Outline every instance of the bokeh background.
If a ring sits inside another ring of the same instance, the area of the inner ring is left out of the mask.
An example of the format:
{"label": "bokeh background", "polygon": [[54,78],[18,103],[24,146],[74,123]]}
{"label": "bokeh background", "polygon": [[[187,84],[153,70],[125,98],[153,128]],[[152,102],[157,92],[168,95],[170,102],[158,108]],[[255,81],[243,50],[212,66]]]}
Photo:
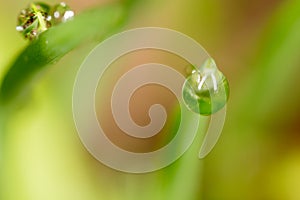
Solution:
{"label": "bokeh background", "polygon": [[[219,67],[229,80],[231,91],[225,127],[220,139],[213,151],[204,160],[199,160],[196,155],[199,146],[195,145],[181,158],[171,166],[157,172],[140,175],[126,174],[109,169],[94,159],[85,149],[78,138],[72,116],[72,88],[78,68],[89,51],[95,44],[83,44],[46,70],[34,82],[31,93],[11,116],[1,115],[1,146],[0,171],[1,175],[0,194],[2,200],[51,200],[55,199],[90,200],[102,199],[109,200],[157,199],[220,200],[256,199],[261,200],[300,200],[300,194],[300,91],[299,87],[300,59],[300,0],[255,0],[251,1],[231,0],[145,0],[138,2],[132,11],[132,15],[123,29],[148,26],[156,26],[174,29],[192,37],[202,45],[216,61]],[[0,79],[2,79],[11,63],[27,43],[15,29],[16,17],[20,10],[28,5],[29,1],[1,1],[0,14]],[[107,3],[110,1],[84,0],[66,0],[78,13],[87,8]],[[54,4],[58,1],[45,1]]]}

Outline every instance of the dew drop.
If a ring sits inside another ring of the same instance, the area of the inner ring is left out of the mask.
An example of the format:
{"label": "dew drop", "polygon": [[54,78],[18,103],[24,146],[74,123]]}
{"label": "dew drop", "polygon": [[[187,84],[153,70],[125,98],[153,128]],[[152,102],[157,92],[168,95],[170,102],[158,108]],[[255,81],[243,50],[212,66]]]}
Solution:
{"label": "dew drop", "polygon": [[39,3],[32,3],[26,8],[22,10],[18,16],[18,22],[16,28],[16,30],[22,34],[26,39],[32,40],[38,37],[38,35],[54,25],[56,25],[68,21],[74,17],[74,11],[70,9],[70,8],[66,3],[62,2],[52,7],[45,3],[37,2]]}
{"label": "dew drop", "polygon": [[32,3],[26,8],[21,10],[20,14],[18,16],[18,20],[16,28],[17,31],[21,33],[26,38],[31,40],[35,39],[38,35],[46,30],[50,27],[51,27],[51,17],[49,18],[50,7],[48,4],[42,3]]}
{"label": "dew drop", "polygon": [[184,84],[182,89],[183,97],[184,102],[188,109],[196,113],[207,116],[217,112],[223,108],[226,104],[228,100],[229,94],[229,84],[227,79],[218,69],[213,59],[209,57],[202,66],[198,69],[193,70],[191,74],[187,78]]}
{"label": "dew drop", "polygon": [[52,19],[54,24],[58,24],[62,22],[65,22],[73,18],[74,16],[74,12],[66,3],[62,2],[54,6],[51,12],[53,17],[53,19]]}

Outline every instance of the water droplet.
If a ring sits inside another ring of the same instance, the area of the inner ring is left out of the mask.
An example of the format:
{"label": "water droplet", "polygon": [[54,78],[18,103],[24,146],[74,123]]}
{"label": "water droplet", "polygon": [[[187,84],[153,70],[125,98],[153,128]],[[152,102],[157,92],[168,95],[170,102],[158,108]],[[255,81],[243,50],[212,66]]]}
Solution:
{"label": "water droplet", "polygon": [[60,23],[68,21],[74,17],[74,13],[66,3],[62,2],[56,5],[51,8],[48,4],[42,3],[32,3],[26,8],[21,11],[18,17],[18,23],[16,27],[17,31],[22,33],[25,38],[32,40],[38,37],[39,34],[45,31],[53,25],[56,25]]}
{"label": "water droplet", "polygon": [[71,10],[71,9],[66,3],[62,2],[54,6],[51,12],[53,17],[53,22],[54,24],[58,24],[62,22],[65,22],[73,18],[74,16],[74,11]]}
{"label": "water droplet", "polygon": [[17,25],[16,30],[22,33],[24,37],[29,39],[32,40],[38,36],[41,33],[51,27],[51,22],[50,24],[49,17],[50,7],[48,4],[42,3],[31,3],[28,7],[22,10],[18,16],[18,21]]}
{"label": "water droplet", "polygon": [[224,75],[219,71],[213,59],[209,57],[205,62],[199,69],[194,70],[186,80],[183,86],[183,99],[188,109],[196,113],[203,115],[210,115],[218,111],[223,108],[226,104],[228,100],[229,94],[229,85],[228,81]]}

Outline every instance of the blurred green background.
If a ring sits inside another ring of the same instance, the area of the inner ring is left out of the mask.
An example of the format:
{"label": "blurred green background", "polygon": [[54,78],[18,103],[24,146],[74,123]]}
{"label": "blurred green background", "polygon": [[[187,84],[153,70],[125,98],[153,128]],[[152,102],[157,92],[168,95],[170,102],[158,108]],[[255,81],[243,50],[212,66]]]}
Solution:
{"label": "blurred green background", "polygon": [[[231,88],[231,94],[227,109],[227,117],[223,133],[214,150],[202,161],[196,157],[200,145],[194,145],[184,156],[171,166],[157,172],[140,175],[126,174],[109,169],[93,159],[80,142],[72,118],[72,88],[78,68],[89,51],[95,44],[82,45],[43,72],[34,83],[30,94],[11,116],[1,115],[1,168],[0,199],[7,200],[51,200],[56,199],[89,200],[104,199],[110,200],[127,199],[218,200],[258,199],[265,200],[300,200],[300,128],[299,124],[300,114],[300,80],[298,76],[300,71],[300,0],[255,0],[251,1],[229,0],[145,0],[137,3],[124,30],[135,27],[156,26],[174,29],[192,37],[202,45],[216,61],[220,69],[228,78]],[[1,35],[0,40],[0,79],[2,79],[11,63],[27,43],[15,29],[17,15],[21,9],[27,6],[30,1],[1,1],[0,14]],[[103,4],[110,1],[84,0],[65,1],[79,13],[86,8]],[[46,1],[53,4],[58,1]]]}

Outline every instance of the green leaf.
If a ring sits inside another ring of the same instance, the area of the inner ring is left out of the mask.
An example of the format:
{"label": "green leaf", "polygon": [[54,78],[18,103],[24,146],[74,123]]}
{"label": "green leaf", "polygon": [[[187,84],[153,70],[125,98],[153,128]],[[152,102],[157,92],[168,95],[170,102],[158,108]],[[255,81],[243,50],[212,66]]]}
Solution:
{"label": "green leaf", "polygon": [[91,41],[93,40],[100,41],[110,34],[114,30],[121,25],[126,13],[124,7],[115,4],[113,5],[109,5],[87,11],[78,15],[72,20],[49,29],[41,34],[36,40],[32,41],[16,59],[8,71],[3,80],[0,90],[0,97],[2,102],[6,102],[10,100],[21,92],[23,88],[36,72],[40,70],[49,64],[53,63],[79,45],[85,42]]}

